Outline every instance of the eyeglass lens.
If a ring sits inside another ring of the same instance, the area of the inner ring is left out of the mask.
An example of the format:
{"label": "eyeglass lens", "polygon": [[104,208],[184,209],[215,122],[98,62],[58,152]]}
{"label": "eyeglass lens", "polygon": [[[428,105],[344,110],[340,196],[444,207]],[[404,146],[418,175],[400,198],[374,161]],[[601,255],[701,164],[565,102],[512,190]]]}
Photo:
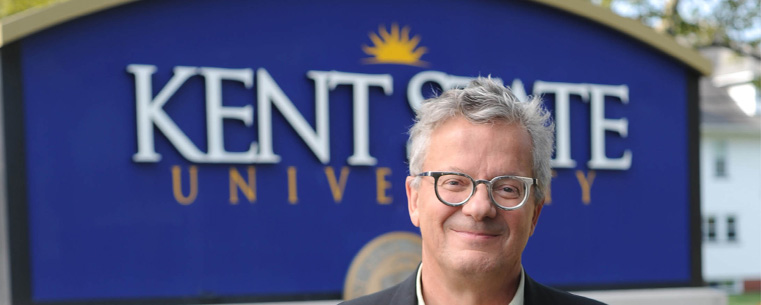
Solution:
{"label": "eyeglass lens", "polygon": [[[467,177],[451,174],[444,174],[439,177],[436,186],[438,194],[441,199],[452,205],[457,205],[465,202],[475,190],[473,180]],[[502,177],[492,181],[492,188],[491,186],[492,197],[497,204],[504,207],[514,207],[519,205],[524,199],[526,191],[526,186],[524,182],[520,180],[506,177]]]}

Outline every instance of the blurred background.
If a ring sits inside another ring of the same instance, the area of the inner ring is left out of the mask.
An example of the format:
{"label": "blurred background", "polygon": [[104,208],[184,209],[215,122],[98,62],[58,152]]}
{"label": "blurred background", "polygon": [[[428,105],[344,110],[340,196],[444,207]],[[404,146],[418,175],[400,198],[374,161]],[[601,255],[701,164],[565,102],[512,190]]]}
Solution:
{"label": "blurred background", "polygon": [[[702,262],[703,278],[708,285],[727,292],[732,305],[761,305],[761,0],[590,0],[593,4],[609,9],[618,15],[636,20],[660,33],[670,36],[679,43],[698,51],[713,63],[713,74],[700,79],[700,138],[702,237]],[[0,17],[6,17],[66,0],[0,0]]]}

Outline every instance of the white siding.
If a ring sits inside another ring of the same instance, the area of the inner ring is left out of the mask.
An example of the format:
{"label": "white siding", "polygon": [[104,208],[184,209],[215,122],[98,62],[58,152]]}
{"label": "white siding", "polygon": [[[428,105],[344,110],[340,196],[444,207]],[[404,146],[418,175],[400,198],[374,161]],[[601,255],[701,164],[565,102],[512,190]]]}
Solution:
{"label": "white siding", "polygon": [[[716,241],[710,242],[704,238],[703,247],[703,273],[706,281],[755,279],[761,278],[761,138],[757,135],[742,135],[721,134],[717,135],[704,135],[701,146],[701,184],[702,212],[704,220],[707,216],[715,216],[717,225]],[[726,177],[715,177],[716,142],[721,140],[726,141],[726,162],[727,172]],[[730,215],[735,217],[736,232],[736,241],[729,241],[727,237],[727,219]]]}

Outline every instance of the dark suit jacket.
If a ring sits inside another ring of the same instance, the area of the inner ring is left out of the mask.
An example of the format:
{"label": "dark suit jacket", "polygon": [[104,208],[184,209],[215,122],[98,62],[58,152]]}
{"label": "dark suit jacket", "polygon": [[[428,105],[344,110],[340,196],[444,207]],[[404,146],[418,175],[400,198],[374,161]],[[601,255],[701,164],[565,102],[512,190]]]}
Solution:
{"label": "dark suit jacket", "polygon": [[[603,303],[590,299],[572,294],[539,284],[526,275],[524,286],[524,305],[604,305]],[[351,305],[417,305],[416,284],[416,271],[402,283],[382,291],[345,302],[340,304]]]}

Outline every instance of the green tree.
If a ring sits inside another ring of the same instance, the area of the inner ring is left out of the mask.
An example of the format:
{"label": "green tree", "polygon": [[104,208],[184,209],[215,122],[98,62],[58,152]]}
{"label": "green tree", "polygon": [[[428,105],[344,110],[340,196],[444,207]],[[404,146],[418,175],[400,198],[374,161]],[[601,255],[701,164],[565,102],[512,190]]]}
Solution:
{"label": "green tree", "polygon": [[593,0],[589,0],[598,5],[611,9],[616,13],[625,17],[636,19],[659,32],[671,36],[680,43],[696,48],[711,46],[721,46],[729,48],[740,54],[761,59],[761,53],[758,48],[761,43],[761,0]]}
{"label": "green tree", "polygon": [[60,2],[65,0],[0,0],[0,17],[5,17],[28,9],[41,6],[45,6],[56,2]]}

